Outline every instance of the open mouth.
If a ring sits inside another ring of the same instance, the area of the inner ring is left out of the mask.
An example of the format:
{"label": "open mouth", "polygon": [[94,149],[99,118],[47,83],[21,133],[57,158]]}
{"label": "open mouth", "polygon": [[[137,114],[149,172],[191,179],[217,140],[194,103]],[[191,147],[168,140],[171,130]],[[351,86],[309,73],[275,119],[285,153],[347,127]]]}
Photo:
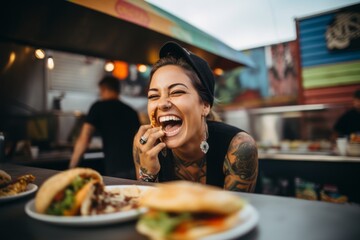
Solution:
{"label": "open mouth", "polygon": [[170,137],[175,135],[179,132],[182,125],[182,119],[176,116],[172,115],[167,115],[169,116],[160,116],[158,120],[161,126],[167,137]]}

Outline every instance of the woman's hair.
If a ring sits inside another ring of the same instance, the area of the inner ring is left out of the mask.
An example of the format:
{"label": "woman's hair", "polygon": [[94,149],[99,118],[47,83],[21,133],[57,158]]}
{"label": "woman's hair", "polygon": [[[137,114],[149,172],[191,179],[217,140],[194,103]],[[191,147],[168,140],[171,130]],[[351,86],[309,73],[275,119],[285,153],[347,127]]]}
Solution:
{"label": "woman's hair", "polygon": [[[207,92],[206,88],[202,85],[201,81],[198,76],[194,69],[182,58],[177,59],[172,56],[168,56],[160,59],[153,65],[150,75],[150,78],[149,85],[151,81],[154,73],[160,68],[167,65],[173,65],[178,66],[185,70],[185,74],[188,76],[197,92],[199,95],[201,100],[208,103],[207,98]],[[210,111],[207,117],[208,120],[219,121],[221,121],[220,118],[217,113],[215,113],[211,108]]]}

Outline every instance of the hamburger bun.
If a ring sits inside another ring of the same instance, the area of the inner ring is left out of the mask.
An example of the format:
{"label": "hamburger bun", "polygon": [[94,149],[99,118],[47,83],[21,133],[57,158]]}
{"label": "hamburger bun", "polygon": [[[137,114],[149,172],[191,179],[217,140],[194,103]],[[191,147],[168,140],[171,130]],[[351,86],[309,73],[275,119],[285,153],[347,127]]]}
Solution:
{"label": "hamburger bun", "polygon": [[163,184],[158,184],[157,188],[151,189],[145,192],[140,200],[140,205],[149,208],[149,211],[142,216],[138,222],[136,227],[137,231],[153,239],[160,240],[198,239],[207,235],[224,231],[233,227],[239,223],[239,214],[245,203],[240,197],[216,187],[185,181],[174,181]]}
{"label": "hamburger bun", "polygon": [[145,192],[140,201],[140,205],[153,209],[171,212],[205,212],[217,214],[228,214],[239,211],[244,206],[244,201],[237,196],[231,193],[216,187],[185,181],[175,181],[158,185],[158,187]]}
{"label": "hamburger bun", "polygon": [[0,170],[0,186],[4,186],[8,184],[12,181],[11,176],[9,174],[2,170]]}
{"label": "hamburger bun", "polygon": [[[40,188],[37,193],[35,199],[35,208],[37,212],[41,213],[45,213],[45,212],[52,202],[55,196],[61,191],[68,187],[74,180],[78,176],[89,178],[95,181],[90,182],[98,182],[103,183],[101,175],[96,171],[92,169],[88,168],[73,168],[75,169],[70,169],[54,175],[45,181]],[[87,183],[84,187],[90,188]],[[83,193],[83,197],[87,194]]]}

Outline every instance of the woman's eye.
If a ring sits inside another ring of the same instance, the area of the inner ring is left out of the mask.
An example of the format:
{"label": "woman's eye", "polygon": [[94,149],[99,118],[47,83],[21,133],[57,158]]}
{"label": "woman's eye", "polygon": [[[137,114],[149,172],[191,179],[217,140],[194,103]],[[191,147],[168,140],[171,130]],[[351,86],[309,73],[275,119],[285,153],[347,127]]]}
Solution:
{"label": "woman's eye", "polygon": [[151,99],[155,99],[159,97],[158,95],[149,95],[148,97],[149,101]]}
{"label": "woman's eye", "polygon": [[179,91],[174,91],[170,93],[172,96],[176,96],[181,95],[185,93],[186,92],[182,91],[177,90]]}

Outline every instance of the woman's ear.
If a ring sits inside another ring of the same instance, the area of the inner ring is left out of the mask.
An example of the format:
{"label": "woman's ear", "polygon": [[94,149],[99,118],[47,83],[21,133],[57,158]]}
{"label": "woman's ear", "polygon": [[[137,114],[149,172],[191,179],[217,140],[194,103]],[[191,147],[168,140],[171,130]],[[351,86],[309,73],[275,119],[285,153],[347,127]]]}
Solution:
{"label": "woman's ear", "polygon": [[210,104],[206,102],[204,102],[203,105],[203,110],[202,115],[206,117],[210,112],[210,108],[211,110]]}

